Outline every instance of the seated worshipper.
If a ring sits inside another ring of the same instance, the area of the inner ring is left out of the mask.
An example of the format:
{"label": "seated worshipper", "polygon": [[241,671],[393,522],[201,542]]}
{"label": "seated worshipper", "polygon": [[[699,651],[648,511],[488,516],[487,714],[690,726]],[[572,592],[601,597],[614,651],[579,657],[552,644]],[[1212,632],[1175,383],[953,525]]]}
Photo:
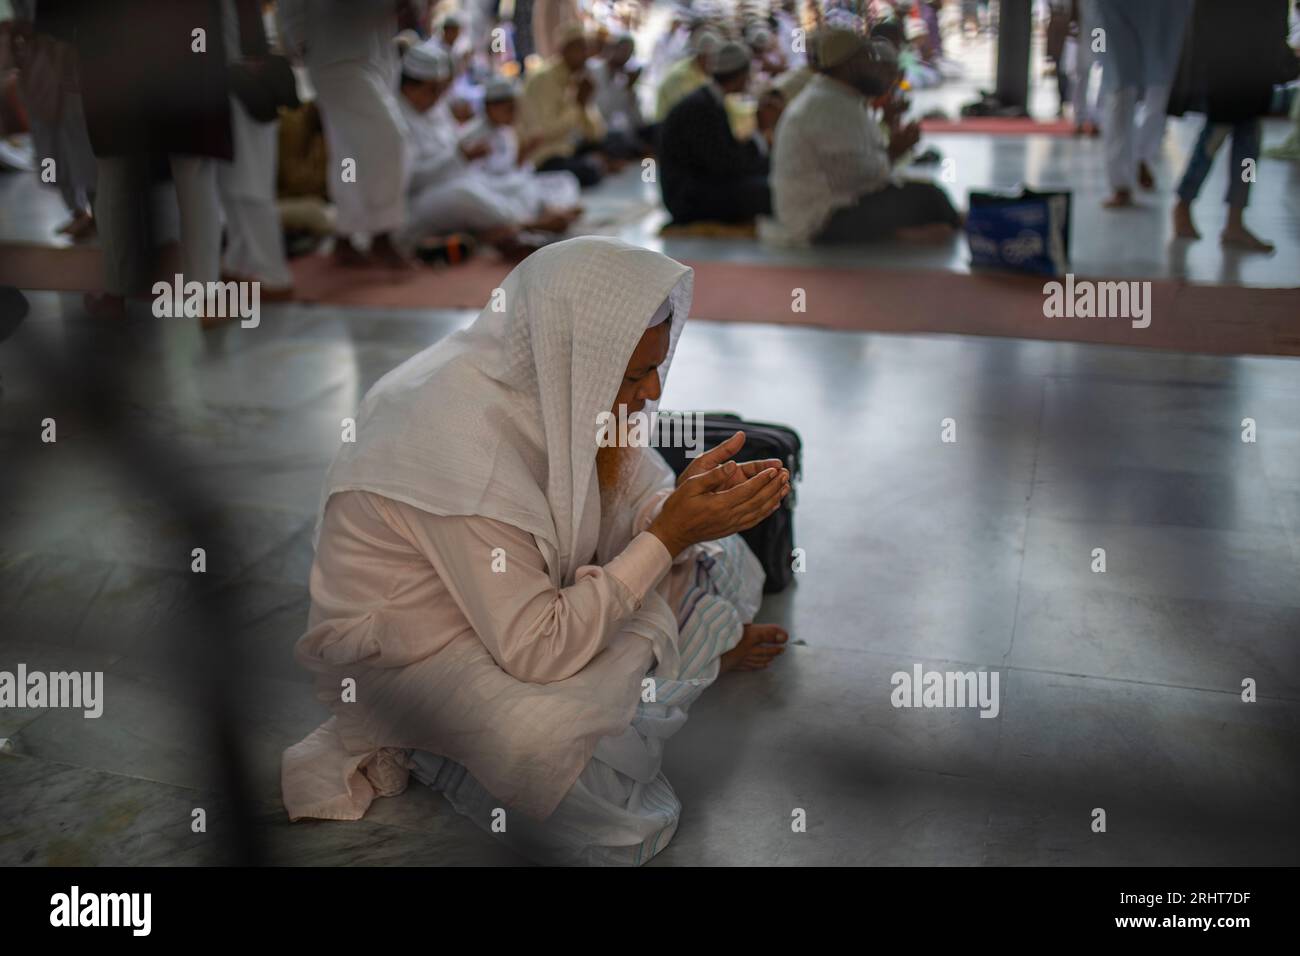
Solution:
{"label": "seated worshipper", "polygon": [[780,48],[769,29],[759,24],[754,24],[745,31],[745,40],[751,51],[756,75],[766,80],[778,76],[788,68]]}
{"label": "seated worshipper", "polygon": [[521,232],[556,225],[552,222],[523,222],[517,199],[498,189],[489,177],[469,164],[487,154],[487,145],[478,143],[461,146],[455,121],[442,100],[452,81],[450,57],[437,41],[429,40],[411,48],[403,57],[399,101],[407,133],[410,171],[408,220],[396,239],[400,249],[417,253],[438,246],[435,237],[454,232],[468,232],[498,247],[507,257],[519,254],[531,239],[519,237]]}
{"label": "seated worshipper", "polygon": [[581,25],[571,24],[565,31],[559,55],[528,75],[523,91],[519,121],[519,133],[522,140],[539,139],[539,144],[531,156],[538,171],[568,171],[576,176],[583,187],[593,186],[603,178],[610,165],[600,151],[605,134],[604,124],[593,100],[595,88],[593,78],[586,68],[589,46]]}
{"label": "seated worshipper", "polygon": [[893,163],[916,143],[920,132],[915,123],[890,129],[888,142],[868,103],[891,90],[897,75],[889,42],[868,39],[853,31],[835,28],[821,31],[818,37],[819,72],[784,111],[777,125],[772,161],[772,187],[775,222],[766,219],[759,227],[763,238],[787,242],[858,242],[895,237],[934,241],[951,235],[963,223],[944,191],[931,183],[895,181]]}
{"label": "seated worshipper", "polygon": [[631,61],[635,46],[632,36],[624,32],[612,37],[606,47],[603,56],[595,62],[591,70],[596,87],[595,102],[607,128],[606,150],[628,160],[652,154],[656,133],[656,125],[645,123],[642,116],[636,85],[642,73],[641,65],[633,65]]}
{"label": "seated worshipper", "polygon": [[[762,668],[781,654],[788,635],[776,626],[751,624],[761,596],[762,568],[737,533],[771,514],[789,491],[788,474],[775,459],[740,465],[728,459],[744,444],[741,432],[697,458],[677,480],[657,451],[638,442],[599,446],[599,422],[621,406],[626,415],[654,410],[690,305],[693,271],[657,253],[604,237],[582,237],[551,244],[519,264],[500,286],[508,308],[485,307],[474,324],[419,353],[380,379],[361,402],[357,442],[344,445],[327,476],[312,573],[309,627],[296,646],[296,659],[316,675],[319,698],[334,716],[282,757],[282,795],[290,818],[361,819],[374,797],[401,793],[411,771],[486,831],[505,809],[509,825],[495,836],[534,861],[559,864],[641,864],[668,845],[682,808],[660,767],[666,740],[685,723],[690,705],[724,671]],[[355,697],[339,698],[343,679],[354,681]]]}
{"label": "seated worshipper", "polygon": [[[492,77],[485,86],[483,113],[461,129],[459,140],[464,150],[481,155],[470,161],[470,167],[481,171],[498,194],[515,202],[518,219],[549,231],[564,231],[580,214],[578,179],[567,171],[537,172],[527,160],[527,151],[520,146],[514,127],[518,94],[515,84],[505,77]],[[486,151],[477,148],[477,143],[486,146]]]}
{"label": "seated worshipper", "polygon": [[676,105],[661,126],[659,154],[662,198],[676,225],[699,221],[742,222],[772,212],[765,144],[759,145],[760,133],[741,143],[734,136],[725,103],[725,94],[743,91],[748,84],[750,59],[747,47],[731,41],[723,45],[714,58],[712,80]]}
{"label": "seated worshipper", "polygon": [[712,68],[712,59],[721,45],[721,40],[715,32],[702,26],[692,31],[687,56],[671,65],[664,73],[656,93],[656,121],[661,124],[675,105],[688,95],[708,83]]}

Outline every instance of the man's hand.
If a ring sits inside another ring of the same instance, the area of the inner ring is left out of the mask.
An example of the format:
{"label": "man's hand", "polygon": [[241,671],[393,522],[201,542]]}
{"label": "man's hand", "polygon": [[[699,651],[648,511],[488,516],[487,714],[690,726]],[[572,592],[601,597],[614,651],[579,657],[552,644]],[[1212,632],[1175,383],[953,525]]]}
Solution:
{"label": "man's hand", "polygon": [[[744,446],[745,436],[744,431],[738,431],[722,443],[696,457],[681,474],[677,479],[678,488],[685,481],[712,469],[730,460]],[[725,487],[733,487],[769,468],[782,469],[783,463],[778,459],[763,460],[740,463]]]}
{"label": "man's hand", "polygon": [[594,84],[589,74],[583,72],[577,80],[575,94],[577,101],[580,105],[586,106],[590,99],[594,91]]}
{"label": "man's hand", "polygon": [[487,156],[490,151],[490,146],[484,139],[476,142],[461,145],[460,150],[463,156],[466,161],[472,161]]}
{"label": "man's hand", "polygon": [[891,160],[896,159],[903,155],[919,141],[921,131],[919,126],[915,121],[898,129],[891,135],[889,144],[888,153]]}
{"label": "man's hand", "polygon": [[766,468],[751,478],[736,482],[740,467],[734,462],[728,462],[689,478],[666,499],[659,514],[647,529],[659,538],[673,559],[692,544],[723,538],[755,526],[774,512],[789,491],[788,473],[784,469]]}

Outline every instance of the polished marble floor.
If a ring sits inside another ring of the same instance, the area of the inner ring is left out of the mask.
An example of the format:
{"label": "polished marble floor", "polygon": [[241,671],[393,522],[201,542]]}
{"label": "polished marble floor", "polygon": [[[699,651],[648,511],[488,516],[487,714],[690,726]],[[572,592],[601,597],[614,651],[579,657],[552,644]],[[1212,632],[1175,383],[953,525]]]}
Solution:
{"label": "polished marble floor", "polygon": [[[869,334],[703,322],[687,326],[665,397],[665,407],[730,409],[796,426],[807,444],[795,529],[808,561],[793,590],[767,600],[759,619],[784,622],[799,642],[767,673],[727,676],[706,694],[668,750],[666,772],[686,807],[677,837],[655,864],[1229,864],[1300,863],[1300,367],[1293,358],[1215,357],[1007,339]],[[262,852],[281,863],[453,864],[515,862],[510,853],[420,786],[376,803],[364,822],[288,824],[278,801],[278,754],[317,724],[323,712],[289,654],[305,623],[312,526],[323,470],[361,393],[389,367],[471,319],[468,313],[375,312],[294,306],[265,307],[260,327],[202,335],[187,323],[143,321],[109,329],[77,317],[75,297],[36,292],[30,316],[0,351],[0,669],[104,670],[105,714],[94,721],[69,711],[0,709],[0,864],[188,864],[223,859],[231,833],[213,782],[205,705],[181,674],[197,661],[216,668],[238,714]],[[973,709],[894,709],[890,676],[918,665],[937,670],[992,669],[1000,674],[1000,715],[982,720]],[[231,627],[214,643],[201,629],[190,566],[194,535],[166,505],[182,489],[213,528],[207,563]],[[33,356],[52,353],[89,358],[91,369],[121,371],[130,384],[86,410],[72,402],[78,377],[50,378]],[[141,476],[147,442],[170,477],[163,488]],[[111,433],[96,410],[119,409],[127,429]],[[57,420],[57,443],[39,441],[44,418]],[[207,833],[192,833],[192,811],[209,810]],[[955,420],[957,442],[941,442],[942,419]],[[1242,442],[1242,419],[1255,419],[1258,440]],[[1106,810],[1107,832],[1091,831],[1094,808]],[[1106,549],[1106,573],[1092,571],[1094,548]],[[1243,679],[1256,682],[1257,701],[1241,701]],[[791,831],[794,810],[806,811],[807,832]]]}

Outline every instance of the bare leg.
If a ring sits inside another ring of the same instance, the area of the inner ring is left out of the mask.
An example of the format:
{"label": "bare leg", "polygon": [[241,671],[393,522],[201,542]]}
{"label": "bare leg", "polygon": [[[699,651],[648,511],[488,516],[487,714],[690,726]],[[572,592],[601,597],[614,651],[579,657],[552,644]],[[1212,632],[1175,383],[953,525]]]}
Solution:
{"label": "bare leg", "polygon": [[1202,238],[1194,223],[1192,217],[1190,204],[1180,200],[1173,209],[1173,226],[1175,236],[1179,238],[1194,239]]}

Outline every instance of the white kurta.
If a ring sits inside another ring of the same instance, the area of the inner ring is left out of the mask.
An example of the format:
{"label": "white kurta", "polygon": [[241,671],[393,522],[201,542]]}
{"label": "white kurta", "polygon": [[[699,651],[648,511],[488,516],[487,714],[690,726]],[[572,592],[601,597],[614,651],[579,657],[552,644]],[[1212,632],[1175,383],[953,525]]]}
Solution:
{"label": "white kurta", "polygon": [[[650,503],[673,478],[660,456],[647,449],[629,449],[625,502],[605,510],[597,488],[595,422],[616,393],[629,356],[666,300],[676,317],[690,315],[692,271],[660,254],[605,237],[581,237],[545,246],[516,266],[499,287],[505,310],[486,305],[473,324],[415,355],[375,383],[357,411],[357,442],[343,445],[326,478],[312,586],[312,626],[299,643],[299,659],[318,672],[320,693],[335,711],[331,722],[284,754],[282,784],[289,814],[354,819],[377,793],[393,793],[405,785],[412,748],[458,763],[515,818],[545,819],[558,811],[594,756],[636,780],[658,778],[659,746],[636,725],[646,719],[666,730],[685,713],[639,714],[640,688],[652,661],[664,708],[685,699],[717,670],[696,661],[716,656],[738,627],[703,631],[710,639],[684,645],[675,609],[653,584],[669,561],[656,537],[638,528],[637,503]],[[362,491],[420,512],[413,520],[385,504],[364,535],[335,527],[342,495]],[[462,525],[478,518],[478,543],[432,541],[422,529]],[[666,379],[684,322],[674,320],[660,374]],[[342,677],[356,680],[356,702],[340,699]],[[706,559],[698,567],[727,569],[736,562]],[[585,842],[602,842],[598,820]]]}
{"label": "white kurta", "polygon": [[1125,0],[1094,0],[1093,12],[1104,31],[1108,51],[1098,57],[1103,64],[1102,85],[1103,116],[1102,129],[1109,183],[1114,190],[1133,190],[1139,162],[1154,163],[1166,128],[1166,110],[1192,5],[1190,0],[1146,0],[1138,4]]}
{"label": "white kurta", "polygon": [[459,231],[482,232],[515,225],[520,221],[519,209],[510,196],[495,190],[489,180],[467,162],[460,149],[455,120],[444,101],[423,113],[416,110],[405,97],[400,97],[400,106],[407,136],[411,174],[408,223],[399,236],[400,242],[409,246],[428,236]]}
{"label": "white kurta", "polygon": [[[337,227],[340,234],[376,234],[394,231],[404,223],[407,170],[397,95],[396,21],[392,4],[375,0],[290,0],[281,4],[280,21],[287,51],[301,51],[316,93],[329,152],[328,189],[337,212]],[[356,172],[344,179],[344,161]]]}
{"label": "white kurta", "polygon": [[860,196],[880,189],[892,181],[892,166],[880,124],[871,114],[863,97],[842,83],[823,75],[816,75],[783,112],[777,124],[770,177],[775,221],[765,220],[761,223],[763,237],[779,241],[806,242],[818,233],[837,209],[853,205]]}
{"label": "white kurta", "polygon": [[[283,288],[293,285],[284,249],[281,224],[276,203],[275,185],[277,172],[279,121],[258,122],[252,118],[237,97],[231,96],[231,113],[233,160],[217,163],[217,187],[225,223],[227,241],[222,261],[222,271],[242,278],[257,280],[272,288]],[[227,55],[232,62],[239,58],[239,32],[234,0],[224,0],[222,11]]]}
{"label": "white kurta", "polygon": [[513,127],[492,125],[484,116],[470,122],[460,135],[460,143],[487,143],[489,154],[469,164],[490,181],[493,190],[516,203],[517,218],[524,222],[534,219],[548,209],[556,210],[567,209],[577,205],[579,201],[580,186],[576,176],[566,171],[538,173],[529,163],[519,164],[518,139]]}

